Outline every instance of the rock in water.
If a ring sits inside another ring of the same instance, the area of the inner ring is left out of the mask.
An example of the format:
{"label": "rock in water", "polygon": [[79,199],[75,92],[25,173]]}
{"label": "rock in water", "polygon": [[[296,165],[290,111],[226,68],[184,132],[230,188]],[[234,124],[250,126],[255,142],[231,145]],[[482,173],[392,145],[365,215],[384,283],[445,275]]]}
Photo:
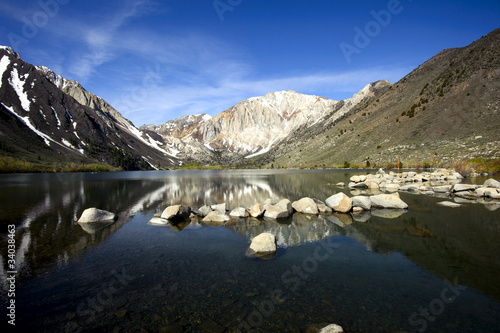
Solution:
{"label": "rock in water", "polygon": [[246,209],[242,207],[239,207],[232,210],[229,215],[233,217],[238,217],[242,218],[250,216],[249,215]]}
{"label": "rock in water", "polygon": [[318,332],[320,333],[344,333],[344,331],[342,327],[338,325],[334,324],[331,324],[323,328]]}
{"label": "rock in water", "polygon": [[265,211],[264,207],[262,204],[256,203],[250,210],[249,212],[252,217],[259,218],[263,216]]}
{"label": "rock in water", "polygon": [[490,179],[486,180],[483,186],[485,187],[494,188],[500,189],[500,182],[494,179]]}
{"label": "rock in water", "polygon": [[289,216],[293,214],[293,209],[291,201],[287,199],[282,199],[275,205],[287,210]]}
{"label": "rock in water", "polygon": [[80,223],[89,223],[105,221],[108,222],[116,219],[117,215],[108,211],[102,210],[95,208],[87,208],[82,214],[79,220],[77,221]]}
{"label": "rock in water", "polygon": [[205,205],[206,206],[201,207],[198,211],[198,216],[203,217],[207,216],[212,210],[210,207]]}
{"label": "rock in water", "polygon": [[454,208],[459,207],[462,205],[460,204],[448,201],[444,201],[436,203],[436,205],[447,207],[451,207]]}
{"label": "rock in water", "polygon": [[182,205],[173,205],[175,206],[170,206],[166,208],[163,212],[161,216],[161,218],[169,220],[177,220],[182,221],[188,219],[190,215],[191,211],[190,207]]}
{"label": "rock in water", "polygon": [[221,224],[230,220],[230,217],[226,215],[226,214],[219,211],[211,211],[206,217],[202,219],[202,222],[212,222],[219,223]]}
{"label": "rock in water", "polygon": [[277,206],[279,205],[268,205],[268,206],[264,214],[265,217],[275,219],[285,218],[289,216],[290,216],[290,214],[287,208],[282,206],[283,205]]}
{"label": "rock in water", "polygon": [[274,235],[269,233],[262,233],[257,236],[253,238],[250,247],[250,249],[254,252],[258,254],[267,254],[276,252],[276,240]]}
{"label": "rock in water", "polygon": [[325,204],[325,203],[320,200],[316,199],[313,199],[314,201],[317,205],[319,213],[331,213],[332,211],[332,209]]}
{"label": "rock in water", "polygon": [[336,194],[329,197],[325,202],[329,207],[335,211],[345,213],[350,211],[352,207],[352,201],[348,196],[341,192]]}
{"label": "rock in water", "polygon": [[223,213],[227,212],[226,211],[226,203],[222,203],[222,204],[213,205],[212,204],[211,209],[215,211],[219,211]]}
{"label": "rock in water", "polygon": [[373,207],[387,208],[392,209],[406,209],[409,207],[408,206],[405,202],[401,200],[399,194],[397,193],[393,193],[395,194],[383,194],[371,196],[370,198]]}
{"label": "rock in water", "polygon": [[319,213],[318,208],[318,206],[314,200],[310,198],[306,197],[292,203],[292,206],[296,211],[300,213],[311,214],[317,215]]}
{"label": "rock in water", "polygon": [[357,207],[361,208],[365,210],[370,210],[371,208],[371,201],[369,197],[365,196],[355,196],[351,198],[353,207]]}

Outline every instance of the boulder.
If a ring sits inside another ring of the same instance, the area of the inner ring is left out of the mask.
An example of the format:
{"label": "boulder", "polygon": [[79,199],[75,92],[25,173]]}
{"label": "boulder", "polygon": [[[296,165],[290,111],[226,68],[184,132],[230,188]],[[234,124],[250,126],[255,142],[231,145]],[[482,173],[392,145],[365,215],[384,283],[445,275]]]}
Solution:
{"label": "boulder", "polygon": [[250,245],[250,249],[254,252],[259,254],[263,254],[272,253],[276,252],[276,240],[274,235],[269,233],[262,233],[257,236],[253,238]]}
{"label": "boulder", "polygon": [[352,208],[352,212],[353,214],[357,214],[363,212],[364,210],[363,208],[354,206]]}
{"label": "boulder", "polygon": [[156,217],[153,217],[149,222],[149,224],[158,225],[167,225],[168,223],[168,221],[164,219]]}
{"label": "boulder", "polygon": [[281,199],[276,205],[281,207],[286,208],[289,214],[289,215],[293,214],[293,209],[291,201],[287,199]]}
{"label": "boulder", "polygon": [[370,199],[373,207],[387,208],[392,209],[406,209],[409,207],[408,206],[405,202],[401,200],[399,194],[397,193],[393,193],[395,194],[382,194],[371,196]]}
{"label": "boulder", "polygon": [[300,213],[311,214],[317,215],[319,212],[318,207],[316,203],[312,198],[306,197],[292,203],[292,207],[296,211]]}
{"label": "boulder", "polygon": [[257,218],[259,218],[263,216],[265,211],[264,207],[262,204],[256,203],[250,210],[249,212],[250,216]]}
{"label": "boulder", "polygon": [[335,211],[345,213],[350,211],[352,207],[352,201],[348,196],[341,192],[336,194],[329,197],[325,202],[327,206],[328,206]]}
{"label": "boulder", "polygon": [[291,215],[286,207],[281,206],[277,205],[268,205],[266,210],[264,214],[264,217],[275,219],[285,218],[290,216]]}
{"label": "boulder", "polygon": [[364,210],[370,210],[371,208],[371,201],[369,197],[365,196],[355,196],[351,198],[353,207],[358,207]]}
{"label": "boulder", "polygon": [[355,175],[355,176],[350,177],[350,181],[356,183],[361,182],[361,180],[359,176]]}
{"label": "boulder", "polygon": [[197,214],[198,216],[203,217],[207,216],[211,211],[212,213],[212,208],[209,208],[211,207],[205,205],[199,209],[198,208]]}
{"label": "boulder", "polygon": [[378,189],[379,187],[379,182],[378,182],[374,180],[367,180],[365,183],[367,187],[367,188],[372,189]]}
{"label": "boulder", "polygon": [[495,188],[500,189],[500,182],[494,179],[490,179],[486,180],[483,186],[484,187]]}
{"label": "boulder", "polygon": [[320,200],[316,199],[313,199],[316,204],[317,204],[318,210],[319,212],[324,214],[325,213],[331,213],[332,211],[332,209],[325,204],[325,203]]}
{"label": "boulder", "polygon": [[468,184],[455,184],[452,189],[452,190],[454,193],[459,192],[469,191],[473,191],[480,186]]}
{"label": "boulder", "polygon": [[451,192],[453,186],[449,185],[444,185],[442,186],[435,186],[431,189],[435,192],[438,193],[446,193]]}
{"label": "boulder", "polygon": [[444,201],[436,203],[436,205],[447,207],[451,207],[454,208],[459,207],[462,205],[460,204],[448,201]]}
{"label": "boulder", "polygon": [[354,182],[350,182],[348,185],[349,188],[368,188],[367,184],[364,182],[360,182],[356,183]]}
{"label": "boulder", "polygon": [[191,213],[191,211],[190,207],[182,205],[173,205],[175,206],[170,206],[165,209],[161,215],[161,218],[169,220],[178,220],[180,221],[188,219]]}
{"label": "boulder", "polygon": [[230,217],[220,211],[211,211],[207,216],[202,219],[202,222],[206,222],[219,223],[221,224],[226,222],[230,220]]}
{"label": "boulder", "polygon": [[343,182],[339,182],[335,185],[338,187],[345,187],[345,183]]}
{"label": "boulder", "polygon": [[244,208],[243,207],[239,207],[232,210],[229,215],[233,217],[242,218],[248,217],[249,215],[248,211]]}
{"label": "boulder", "polygon": [[117,215],[108,211],[102,210],[95,208],[87,208],[82,214],[78,221],[80,223],[90,223],[106,221],[107,222],[115,220],[117,217]]}
{"label": "boulder", "polygon": [[418,191],[420,186],[419,184],[411,184],[409,185],[404,185],[399,187],[399,191],[403,191],[414,192]]}
{"label": "boulder", "polygon": [[392,183],[385,185],[385,190],[388,191],[393,192],[398,190],[400,186],[399,184]]}
{"label": "boulder", "polygon": [[223,204],[212,205],[211,208],[212,210],[222,212],[222,213],[226,213],[226,203],[221,203]]}
{"label": "boulder", "polygon": [[320,333],[344,333],[344,331],[342,327],[336,324],[331,324],[323,328],[318,332]]}

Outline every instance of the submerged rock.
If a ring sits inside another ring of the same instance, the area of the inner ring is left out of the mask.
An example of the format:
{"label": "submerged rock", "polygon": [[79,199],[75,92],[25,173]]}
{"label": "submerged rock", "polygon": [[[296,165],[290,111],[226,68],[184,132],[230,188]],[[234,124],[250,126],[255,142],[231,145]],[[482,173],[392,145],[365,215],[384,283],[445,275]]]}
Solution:
{"label": "submerged rock", "polygon": [[91,223],[104,221],[107,222],[112,221],[116,219],[117,215],[108,211],[95,208],[87,208],[82,214],[78,221],[78,223]]}
{"label": "submerged rock", "polygon": [[257,236],[253,238],[251,243],[250,245],[250,249],[254,252],[258,254],[267,254],[276,252],[276,239],[274,235],[269,233],[262,233]]}
{"label": "submerged rock", "polygon": [[447,207],[449,207],[456,208],[461,206],[461,204],[456,203],[448,201],[444,201],[436,203],[436,205]]}

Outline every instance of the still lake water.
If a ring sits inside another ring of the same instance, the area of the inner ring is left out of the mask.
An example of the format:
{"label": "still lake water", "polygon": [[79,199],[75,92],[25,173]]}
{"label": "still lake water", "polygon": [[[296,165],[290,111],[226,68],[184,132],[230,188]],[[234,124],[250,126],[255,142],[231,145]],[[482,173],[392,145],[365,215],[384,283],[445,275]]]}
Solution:
{"label": "still lake water", "polygon": [[[193,207],[226,202],[229,209],[240,206],[247,207],[271,197],[295,200],[308,196],[324,200],[331,195],[343,191],[352,196],[350,189],[338,189],[334,184],[361,173],[341,170],[266,171],[179,171],[13,175],[0,175],[0,212],[2,319],[1,327],[7,327],[7,233],[9,224],[16,224],[16,330],[22,332],[236,332],[306,332],[319,324],[338,323],[348,332],[500,332],[500,210],[498,206],[472,203],[454,209],[435,206],[442,198],[402,193],[401,198],[410,205],[407,212],[375,212],[353,218],[348,214],[313,217],[299,214],[278,223],[254,219],[233,220],[228,226],[212,227],[193,221],[174,226],[157,226],[148,223],[154,214],[173,204],[185,204]],[[251,238],[264,231],[276,234],[279,247],[276,256],[269,261],[245,256]],[[75,222],[87,207],[98,207],[120,214],[115,224],[82,227]]]}

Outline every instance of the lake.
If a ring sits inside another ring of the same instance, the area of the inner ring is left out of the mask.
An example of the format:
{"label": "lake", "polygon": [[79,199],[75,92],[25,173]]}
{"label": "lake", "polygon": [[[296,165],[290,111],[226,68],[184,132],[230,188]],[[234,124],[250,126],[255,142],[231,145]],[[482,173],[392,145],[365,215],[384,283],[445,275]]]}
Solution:
{"label": "lake", "polygon": [[[336,182],[348,182],[352,175],[365,173],[359,170],[237,170],[233,171],[171,171],[0,175],[0,198],[2,310],[15,298],[15,321],[18,331],[33,332],[310,332],[329,323],[340,324],[346,332],[500,332],[500,210],[498,205],[467,203],[457,209],[436,206],[443,198],[406,193],[399,193],[409,207],[408,211],[316,216],[298,214],[278,222],[251,218],[233,220],[225,226],[211,227],[195,220],[168,226],[151,225],[149,221],[169,205],[182,204],[197,207],[226,202],[228,209],[251,206],[268,198],[287,198],[293,201],[308,196],[323,200],[340,191],[352,196],[351,190],[336,188]],[[262,232],[276,234],[278,250],[274,258],[267,260],[245,256],[251,239]],[[120,216],[115,223],[81,226],[76,221],[89,206],[116,212]],[[15,224],[15,297],[8,298],[8,227]],[[10,318],[2,315],[2,328]],[[482,184],[486,178],[472,180]]]}

